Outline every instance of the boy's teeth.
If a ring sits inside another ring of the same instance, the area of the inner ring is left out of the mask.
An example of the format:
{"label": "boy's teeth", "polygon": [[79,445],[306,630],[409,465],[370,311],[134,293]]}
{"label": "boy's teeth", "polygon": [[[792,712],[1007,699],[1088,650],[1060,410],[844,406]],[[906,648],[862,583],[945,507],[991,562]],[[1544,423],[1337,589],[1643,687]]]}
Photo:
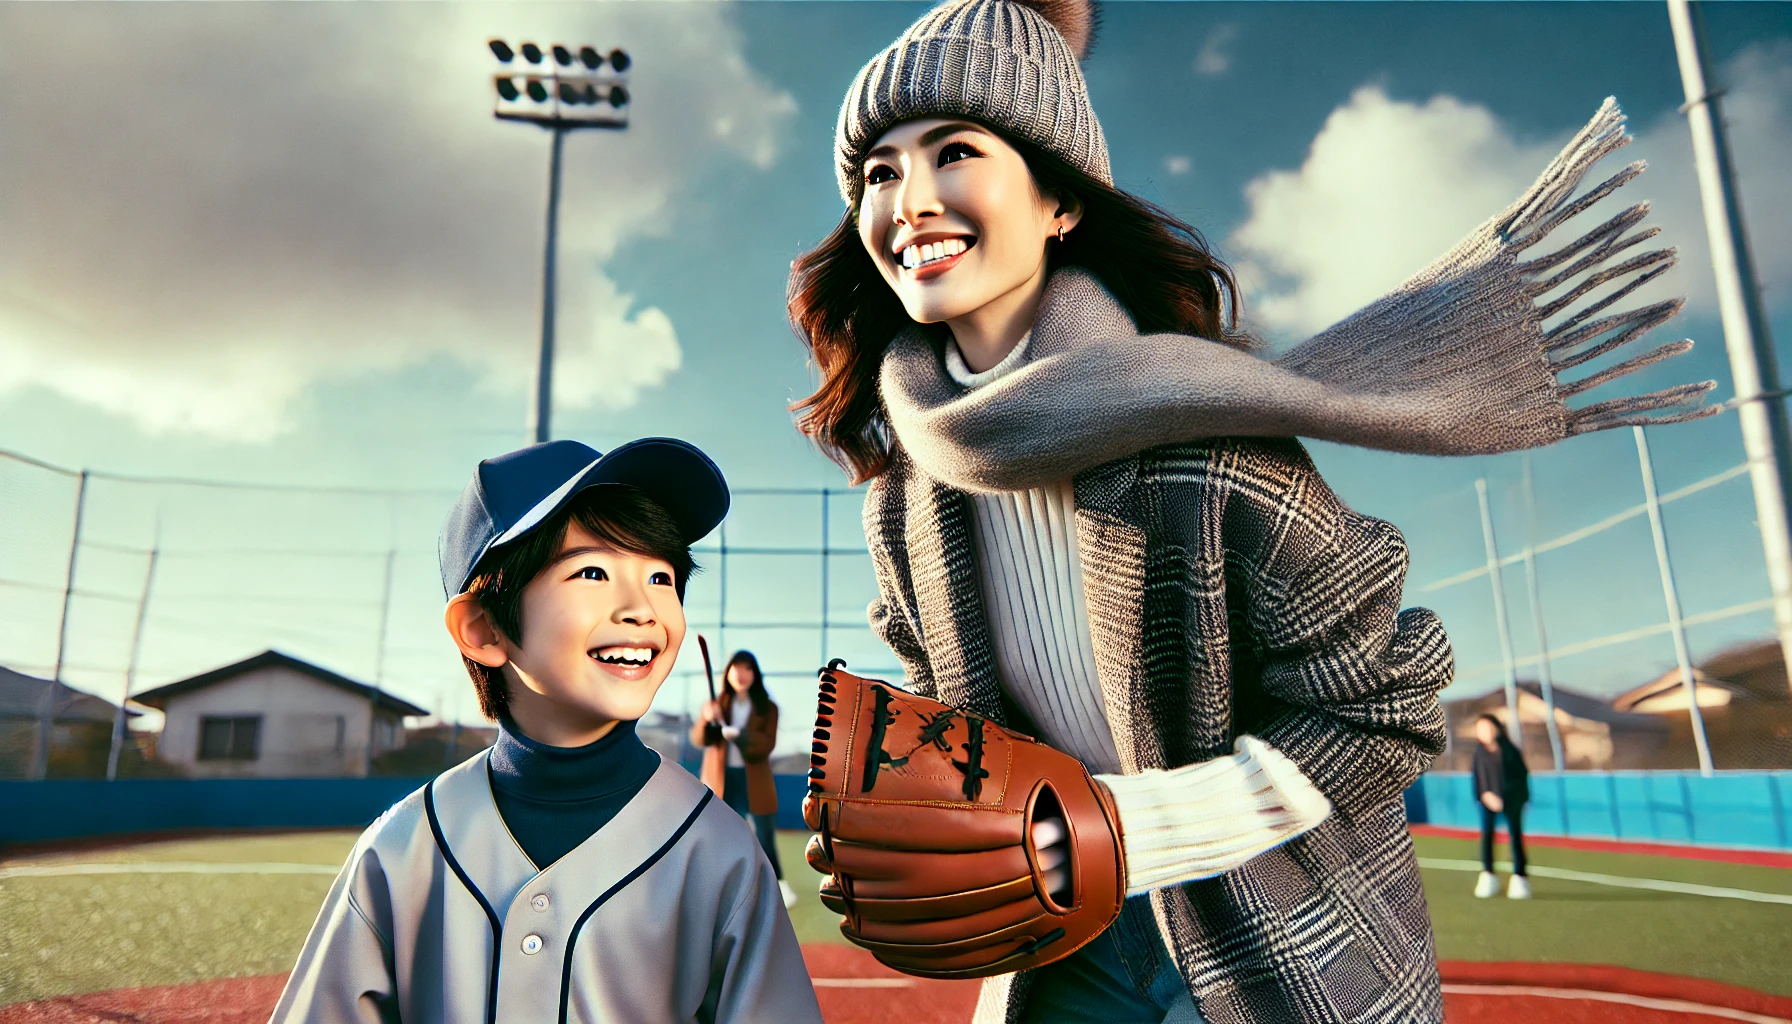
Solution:
{"label": "boy's teeth", "polygon": [[598,659],[606,663],[643,665],[652,661],[655,652],[650,648],[608,647],[595,652]]}

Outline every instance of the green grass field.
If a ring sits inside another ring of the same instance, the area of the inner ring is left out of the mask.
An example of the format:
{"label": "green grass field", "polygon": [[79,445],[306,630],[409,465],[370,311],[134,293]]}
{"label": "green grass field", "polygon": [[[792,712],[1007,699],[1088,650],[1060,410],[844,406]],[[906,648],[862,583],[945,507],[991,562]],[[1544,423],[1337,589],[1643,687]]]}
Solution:
{"label": "green grass field", "polygon": [[[0,1004],[70,993],[282,972],[290,967],[332,879],[329,874],[242,874],[134,873],[0,877]],[[1531,902],[1473,899],[1473,872],[1426,869],[1424,875],[1440,956],[1449,959],[1590,962],[1697,976],[1792,996],[1792,906],[1625,888],[1536,877]],[[0,873],[9,868],[154,862],[340,864],[355,839],[352,831],[168,841],[0,861]],[[1792,870],[1538,847],[1533,862],[1554,868],[1792,895]],[[803,834],[780,835],[781,858],[801,901],[791,915],[802,942],[841,941],[836,920],[814,896],[817,878],[802,861]],[[1476,855],[1473,842],[1420,837],[1420,857],[1471,861]]]}

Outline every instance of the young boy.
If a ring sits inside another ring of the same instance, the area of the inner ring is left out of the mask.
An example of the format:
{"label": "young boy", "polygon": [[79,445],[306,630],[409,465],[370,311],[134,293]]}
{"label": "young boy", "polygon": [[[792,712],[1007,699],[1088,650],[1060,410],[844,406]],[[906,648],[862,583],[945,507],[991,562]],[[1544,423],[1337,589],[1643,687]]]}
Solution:
{"label": "young boy", "polygon": [[439,548],[448,630],[463,655],[484,713],[501,724],[497,743],[404,799],[365,831],[323,906],[274,1015],[273,1022],[760,1022],[821,1022],[817,1002],[772,870],[744,822],[688,773],[649,750],[633,731],[671,668],[686,630],[681,597],[693,566],[688,547],[721,521],[730,500],[721,472],[698,449],[676,440],[645,438],[603,455],[575,441],[550,441],[482,462],[443,527]]}

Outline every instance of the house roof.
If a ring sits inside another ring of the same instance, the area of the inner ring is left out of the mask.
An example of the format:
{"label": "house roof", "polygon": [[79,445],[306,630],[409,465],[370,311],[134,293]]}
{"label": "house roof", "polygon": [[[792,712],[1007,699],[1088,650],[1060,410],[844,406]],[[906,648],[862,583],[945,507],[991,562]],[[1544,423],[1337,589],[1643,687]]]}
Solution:
{"label": "house roof", "polygon": [[[83,721],[112,722],[116,713],[116,705],[99,697],[47,680],[0,667],[0,717],[38,717],[42,712],[45,699],[49,695],[53,721]],[[140,712],[127,712],[128,717],[136,717]]]}
{"label": "house roof", "polygon": [[271,649],[250,658],[133,695],[132,700],[147,706],[162,709],[170,698],[229,680],[254,671],[278,667],[294,670],[367,699],[376,707],[389,709],[406,716],[425,716],[430,712],[388,692],[348,678],[303,660]]}
{"label": "house roof", "polygon": [[[1656,716],[1618,710],[1604,700],[1560,686],[1552,686],[1553,703],[1559,712],[1588,721],[1602,722],[1619,727],[1656,731],[1662,727]],[[1448,704],[1472,713],[1496,709],[1504,706],[1504,688],[1498,687],[1480,696],[1446,702]],[[1519,689],[1533,698],[1541,699],[1541,688],[1538,682],[1522,679],[1518,684]]]}
{"label": "house roof", "polygon": [[1792,700],[1782,650],[1777,638],[1742,643],[1728,648],[1706,659],[1699,667],[1714,679],[1729,682],[1759,699],[1778,702]]}
{"label": "house roof", "polygon": [[[1685,686],[1677,667],[1666,672],[1658,678],[1613,697],[1611,703],[1614,708],[1623,711],[1633,711],[1645,702],[1662,696],[1679,693]],[[1703,669],[1692,669],[1696,687],[1727,691],[1729,696],[1717,698],[1726,702],[1740,697],[1745,700],[1755,699],[1754,695],[1747,690],[1723,679],[1714,677]],[[1685,712],[1685,700],[1682,694],[1677,712]],[[1705,700],[1701,699],[1701,706],[1709,706]]]}

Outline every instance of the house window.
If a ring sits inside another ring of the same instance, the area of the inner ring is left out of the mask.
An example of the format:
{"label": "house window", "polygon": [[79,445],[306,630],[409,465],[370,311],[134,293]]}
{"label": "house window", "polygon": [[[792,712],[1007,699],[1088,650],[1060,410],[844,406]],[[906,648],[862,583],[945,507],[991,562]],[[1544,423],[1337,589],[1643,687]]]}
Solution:
{"label": "house window", "polygon": [[244,716],[203,716],[200,721],[199,760],[256,760],[258,755],[261,715]]}

